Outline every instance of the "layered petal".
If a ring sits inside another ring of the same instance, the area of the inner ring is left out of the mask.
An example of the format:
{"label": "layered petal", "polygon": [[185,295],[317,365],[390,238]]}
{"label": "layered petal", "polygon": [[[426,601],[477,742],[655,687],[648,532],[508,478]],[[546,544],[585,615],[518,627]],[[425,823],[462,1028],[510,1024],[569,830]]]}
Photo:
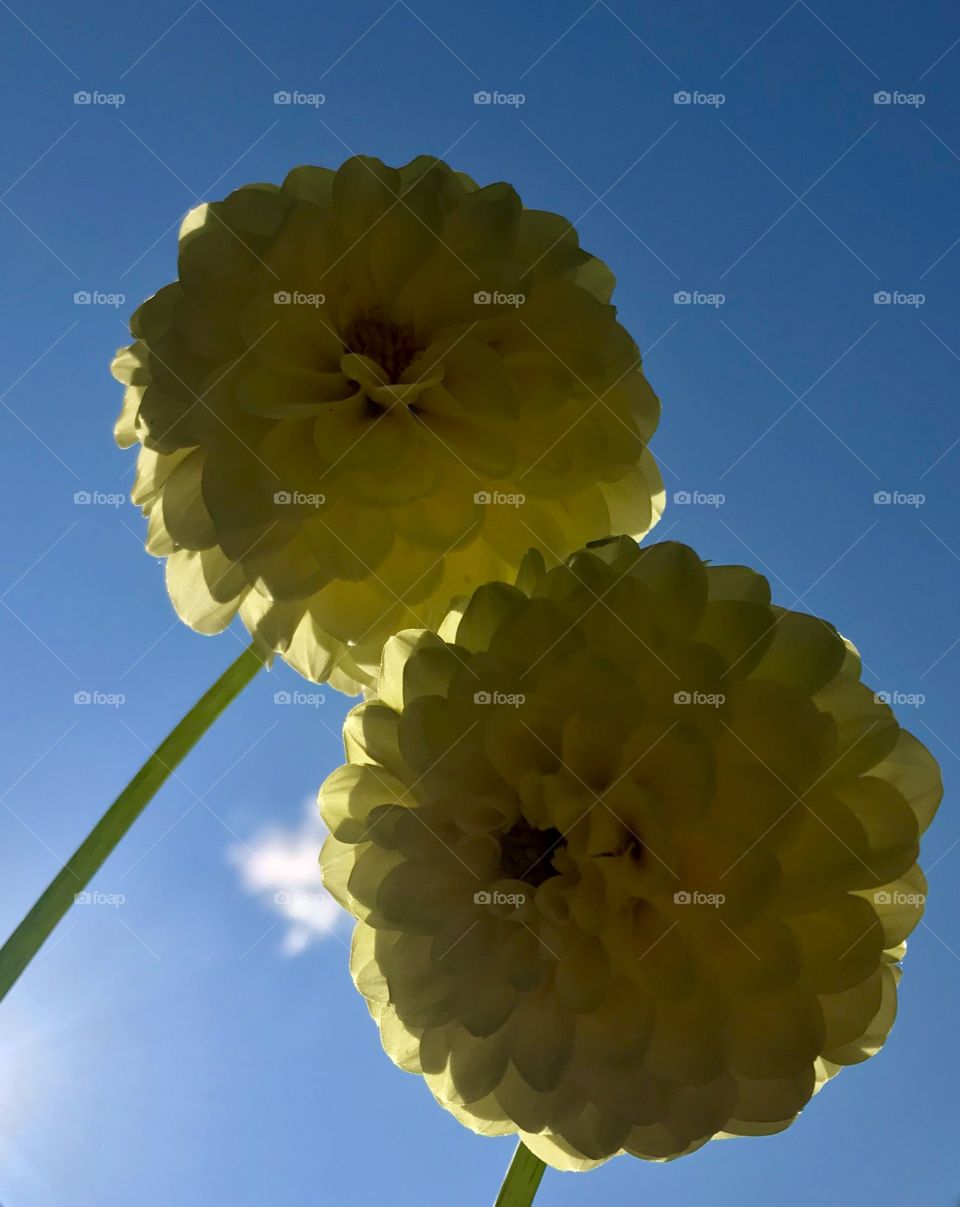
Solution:
{"label": "layered petal", "polygon": [[440,1104],[480,1134],[518,1133],[534,1153],[559,1169],[586,1170],[620,1152],[659,1161],[690,1153],[713,1137],[774,1135],[790,1124],[824,1080],[879,1051],[895,1019],[897,965],[926,900],[917,844],[941,797],[939,772],[933,758],[860,681],[860,663],[831,624],[772,605],[767,581],[743,566],[712,566],[676,542],[641,548],[625,537],[592,544],[551,569],[536,550],[527,555],[514,584],[488,582],[458,603],[435,631],[407,629],[385,645],[378,693],[351,713],[346,730],[347,763],[321,789],[321,808],[331,831],[321,861],[326,882],[357,921],[352,969],[393,1061],[424,1078]]}
{"label": "layered petal", "polygon": [[[663,509],[663,483],[647,446],[659,418],[659,403],[643,375],[636,346],[616,320],[609,269],[580,247],[573,226],[558,215],[526,210],[509,184],[479,186],[438,159],[422,155],[399,169],[359,155],[335,170],[308,166],[293,169],[281,186],[253,184],[189,212],[180,230],[179,278],[142,304],[130,323],[135,342],[117,354],[112,372],[127,387],[115,437],[122,446],[141,445],[136,500],[148,517],[149,551],[167,558],[170,595],[181,618],[201,633],[217,632],[238,613],[260,640],[310,678],[330,679],[354,693],[373,681],[385,639],[407,625],[438,625],[453,599],[492,579],[513,579],[525,550],[535,544],[554,565],[582,543],[622,530],[640,537],[656,523]],[[233,595],[211,594],[203,585],[226,564]]]}

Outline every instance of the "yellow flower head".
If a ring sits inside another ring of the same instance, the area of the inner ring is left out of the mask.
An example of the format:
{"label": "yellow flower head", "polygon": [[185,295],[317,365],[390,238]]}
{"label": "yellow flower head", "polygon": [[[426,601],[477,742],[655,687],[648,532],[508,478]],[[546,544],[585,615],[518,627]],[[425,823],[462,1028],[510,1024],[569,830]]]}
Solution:
{"label": "yellow flower head", "polygon": [[893,1022],[903,940],[920,919],[927,885],[917,864],[918,840],[941,799],[938,766],[861,679],[857,653],[824,621],[773,606],[766,579],[742,566],[707,566],[688,547],[670,542],[643,548],[622,537],[586,548],[550,571],[531,553],[515,585],[483,585],[433,633],[402,632],[385,645],[379,695],[351,712],[345,731],[349,763],[329,776],[320,795],[330,833],[321,858],[326,885],[356,918],[351,969],[394,1062],[423,1076],[439,1102],[470,1128],[486,1134],[518,1133],[535,1154],[560,1169],[585,1169],[623,1151],[648,1159],[679,1157],[718,1135],[761,1135],[784,1130],[827,1077],[879,1050]]}
{"label": "yellow flower head", "polygon": [[645,533],[662,511],[662,484],[646,445],[658,421],[658,402],[641,372],[639,353],[609,303],[614,278],[604,264],[581,249],[572,225],[556,214],[526,209],[507,183],[482,187],[435,158],[420,157],[398,170],[359,156],[335,171],[310,166],[294,169],[280,187],[256,183],[188,213],[180,232],[179,278],[144,303],[131,320],[135,342],[117,355],[112,372],[128,386],[116,434],[121,446],[141,443],[134,499],[149,518],[147,549],[167,559],[167,587],[181,619],[202,632],[220,631],[238,611],[249,629],[308,677],[352,691],[373,679],[385,638],[404,627],[435,627],[452,599],[491,579],[512,578],[531,544],[562,558],[585,541],[617,532]]}

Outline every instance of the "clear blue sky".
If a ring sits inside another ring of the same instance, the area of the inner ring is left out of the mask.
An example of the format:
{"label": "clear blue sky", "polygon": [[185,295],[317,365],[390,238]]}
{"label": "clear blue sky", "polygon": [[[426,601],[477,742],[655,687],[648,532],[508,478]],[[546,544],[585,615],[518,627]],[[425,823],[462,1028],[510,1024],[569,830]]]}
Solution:
{"label": "clear blue sky", "polygon": [[[960,568],[960,91],[960,16],[950,4],[642,2],[441,4],[441,0],[206,4],[0,0],[3,318],[0,328],[0,498],[5,516],[0,618],[6,720],[0,732],[1,929],[7,931],[159,737],[239,650],[240,633],[205,640],[176,623],[132,505],[74,504],[75,492],[128,493],[132,458],[111,443],[120,390],[106,371],[132,307],[175,274],[175,224],[190,205],[251,180],[277,180],[302,161],[336,166],[353,150],[401,163],[422,151],[443,154],[481,181],[511,180],[528,204],[577,219],[584,244],[615,267],[620,315],[639,342],[665,411],[654,445],[670,491],[725,496],[723,504],[672,504],[660,529],[714,559],[766,566],[778,600],[824,614],[860,644],[877,688],[926,698],[898,711],[942,761],[949,795],[925,846],[932,900],[907,957],[899,1021],[882,1056],[839,1077],[783,1137],[718,1143],[667,1167],[621,1159],[588,1176],[547,1173],[538,1203],[631,1205],[952,1203],[960,1192],[956,1120],[960,833],[956,810]],[[304,802],[338,761],[344,699],[278,706],[273,694],[307,687],[283,666],[254,684],[188,761],[96,879],[95,890],[125,901],[77,908],[4,1005],[0,1022],[0,1198],[6,1207],[173,1207],[490,1204],[513,1142],[475,1138],[435,1106],[423,1085],[388,1062],[346,971],[346,924],[298,932],[272,908],[268,866],[259,892],[230,850],[281,861],[283,835],[262,839],[271,820],[303,843]],[[324,93],[323,106],[274,105],[275,91]],[[473,104],[476,90],[525,94],[523,106]],[[75,291],[127,295],[125,304],[74,304]],[[674,303],[677,291],[726,295],[722,305]],[[124,104],[73,104],[80,91],[125,95]],[[922,505],[874,503],[876,491],[926,496]],[[123,705],[73,703],[81,691],[125,696]],[[674,93],[724,94],[724,103],[675,104]],[[875,305],[876,291],[926,297]],[[901,103],[874,104],[875,92],[902,93]]]}

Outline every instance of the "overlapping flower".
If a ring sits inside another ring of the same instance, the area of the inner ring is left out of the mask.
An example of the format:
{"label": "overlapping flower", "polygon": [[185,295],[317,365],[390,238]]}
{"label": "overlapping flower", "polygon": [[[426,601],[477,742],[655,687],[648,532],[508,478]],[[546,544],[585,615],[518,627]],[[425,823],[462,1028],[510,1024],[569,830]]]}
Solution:
{"label": "overlapping flower", "polygon": [[123,447],[141,443],[134,498],[149,518],[147,550],[167,559],[167,586],[180,617],[201,632],[218,632],[239,612],[248,628],[308,676],[354,692],[373,677],[385,637],[403,627],[434,627],[452,598],[494,578],[511,578],[531,544],[561,557],[588,540],[621,530],[641,535],[655,523],[662,507],[662,483],[646,446],[658,419],[658,403],[642,373],[637,349],[609,303],[614,278],[603,264],[580,248],[573,227],[559,215],[527,209],[506,183],[480,187],[436,158],[420,157],[398,170],[359,156],[337,170],[297,167],[280,186],[256,183],[190,212],[180,231],[179,279],[157,292],[132,317],[133,344],[116,356],[113,373],[128,387],[116,437]]}
{"label": "overlapping flower", "polygon": [[766,579],[742,566],[708,566],[683,544],[641,547],[622,537],[598,543],[551,570],[532,552],[515,585],[485,584],[448,616],[440,632],[404,631],[386,644],[378,696],[352,711],[345,732],[349,763],[329,776],[320,797],[330,834],[321,857],[326,885],[357,919],[351,968],[394,1062],[423,1076],[440,1103],[478,1133],[518,1133],[537,1156],[562,1169],[585,1169],[623,1151],[648,1159],[672,1159],[718,1135],[766,1135],[786,1128],[826,1078],[878,1051],[894,1020],[899,959],[922,911],[926,884],[917,863],[918,841],[941,797],[937,764],[862,681],[857,653],[824,621],[773,606]]}

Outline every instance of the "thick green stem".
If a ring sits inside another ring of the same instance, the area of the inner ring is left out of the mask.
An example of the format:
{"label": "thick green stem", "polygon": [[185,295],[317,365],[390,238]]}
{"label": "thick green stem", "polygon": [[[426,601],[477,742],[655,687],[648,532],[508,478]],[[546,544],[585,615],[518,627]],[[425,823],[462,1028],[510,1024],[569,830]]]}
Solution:
{"label": "thick green stem", "polygon": [[251,644],[182,719],[144,764],[127,786],[107,810],[0,950],[0,1001],[5,996],[67,911],[78,893],[85,887],[171,773],[189,752],[217,717],[251,680],[264,663]]}
{"label": "thick green stem", "polygon": [[545,1163],[531,1152],[521,1141],[515,1152],[494,1207],[528,1207],[532,1204],[545,1169]]}

